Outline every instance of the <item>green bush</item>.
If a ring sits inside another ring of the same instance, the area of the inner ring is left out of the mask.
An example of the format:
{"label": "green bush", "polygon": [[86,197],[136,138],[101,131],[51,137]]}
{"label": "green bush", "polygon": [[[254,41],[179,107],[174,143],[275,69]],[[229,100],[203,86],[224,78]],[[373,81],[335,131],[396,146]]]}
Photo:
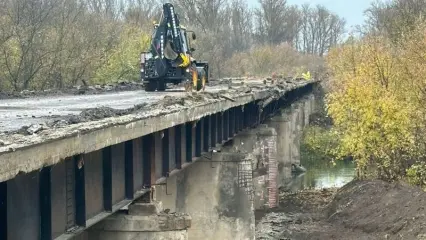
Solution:
{"label": "green bush", "polygon": [[410,184],[415,185],[422,186],[420,187],[425,188],[426,186],[426,163],[422,162],[420,162],[413,165],[409,168],[407,170],[406,177],[407,175],[407,180]]}
{"label": "green bush", "polygon": [[119,42],[117,46],[108,54],[106,63],[97,70],[93,79],[93,83],[102,83],[115,82],[124,80],[131,81],[136,81],[139,77],[140,70],[139,65],[139,54],[142,50],[146,50],[150,42],[150,36],[141,31],[139,28],[131,25],[126,25],[120,35]]}
{"label": "green bush", "polygon": [[303,150],[309,154],[314,155],[316,159],[325,159],[334,160],[338,157],[337,153],[338,153],[337,149],[339,144],[339,138],[336,133],[336,132],[331,129],[326,128],[318,126],[308,126],[304,131],[302,139],[302,146]]}

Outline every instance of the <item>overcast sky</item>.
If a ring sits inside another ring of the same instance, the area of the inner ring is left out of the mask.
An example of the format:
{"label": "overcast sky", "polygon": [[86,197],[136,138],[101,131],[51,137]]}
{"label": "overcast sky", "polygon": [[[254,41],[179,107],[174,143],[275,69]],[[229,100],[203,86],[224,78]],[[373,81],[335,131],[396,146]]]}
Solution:
{"label": "overcast sky", "polygon": [[[319,4],[323,5],[340,16],[346,18],[347,24],[348,31],[352,25],[362,24],[364,20],[363,11],[370,6],[370,4],[375,0],[287,0],[291,4],[302,4],[307,2],[311,4],[311,5],[315,5]],[[257,4],[259,0],[246,0],[252,4]]]}

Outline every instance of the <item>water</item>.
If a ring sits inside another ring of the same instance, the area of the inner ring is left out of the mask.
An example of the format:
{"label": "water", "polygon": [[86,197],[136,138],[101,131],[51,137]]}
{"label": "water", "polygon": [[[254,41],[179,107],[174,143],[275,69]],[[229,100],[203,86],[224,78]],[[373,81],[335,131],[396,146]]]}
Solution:
{"label": "water", "polygon": [[317,159],[317,161],[310,161],[310,159],[304,158],[302,152],[301,165],[307,169],[307,171],[303,173],[298,174],[294,172],[285,187],[285,190],[292,192],[305,189],[339,188],[343,186],[355,178],[355,164],[350,161],[338,161],[335,166],[325,160],[321,159]]}

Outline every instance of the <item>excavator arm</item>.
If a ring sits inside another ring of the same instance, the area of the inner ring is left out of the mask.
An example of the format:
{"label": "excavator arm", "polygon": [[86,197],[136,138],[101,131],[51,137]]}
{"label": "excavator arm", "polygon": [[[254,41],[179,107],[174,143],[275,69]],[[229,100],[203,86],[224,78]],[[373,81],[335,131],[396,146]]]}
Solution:
{"label": "excavator arm", "polygon": [[[188,31],[184,27],[180,25],[180,21],[178,16],[175,12],[174,6],[170,3],[165,3],[163,6],[162,16],[159,22],[154,24],[154,31],[152,35],[151,45],[149,51],[141,54],[141,78],[143,79],[146,91],[155,91],[155,89],[161,91],[165,90],[166,83],[171,83],[176,84],[190,81],[197,91],[205,86],[205,82],[208,82],[208,62],[198,62],[192,57],[192,53],[195,49],[191,48],[187,35]],[[192,41],[196,38],[194,33],[192,33]]]}
{"label": "excavator arm", "polygon": [[167,59],[171,61],[173,65],[181,67],[187,67],[190,63],[189,57],[187,54],[187,48],[181,32],[179,19],[175,12],[173,4],[167,3],[163,5],[163,10],[162,17],[159,24],[156,27],[154,37],[153,35],[152,54],[156,57],[163,59]]}

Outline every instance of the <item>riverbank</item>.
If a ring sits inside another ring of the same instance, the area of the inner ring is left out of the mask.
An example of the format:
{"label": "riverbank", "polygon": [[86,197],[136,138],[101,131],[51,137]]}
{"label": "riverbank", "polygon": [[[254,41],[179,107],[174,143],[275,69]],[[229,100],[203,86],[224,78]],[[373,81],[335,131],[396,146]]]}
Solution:
{"label": "riverbank", "polygon": [[426,193],[419,188],[400,183],[389,183],[377,180],[360,181],[355,180],[338,189],[304,190],[293,193],[284,192],[280,193],[280,203],[278,208],[269,210],[258,222],[256,229],[256,239],[270,239],[303,240],[308,239],[312,240],[341,239],[349,240],[362,239],[426,239]]}

